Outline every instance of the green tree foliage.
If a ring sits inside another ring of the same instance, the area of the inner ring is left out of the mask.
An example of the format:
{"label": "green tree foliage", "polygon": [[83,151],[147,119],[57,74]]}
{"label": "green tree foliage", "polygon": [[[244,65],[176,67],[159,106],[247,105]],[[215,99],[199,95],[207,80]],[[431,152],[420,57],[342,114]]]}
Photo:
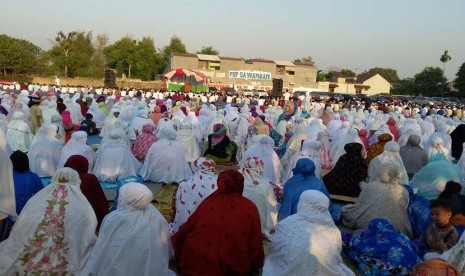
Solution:
{"label": "green tree foliage", "polygon": [[105,57],[107,62],[107,66],[118,71],[121,75],[124,74],[130,78],[132,77],[132,71],[135,64],[139,58],[136,48],[137,44],[136,40],[128,36],[126,36],[105,48],[104,51]]}
{"label": "green tree foliage", "polygon": [[461,94],[465,93],[465,63],[463,63],[456,74],[455,85],[454,85],[456,89],[458,89]]}
{"label": "green tree foliage", "polygon": [[139,59],[136,64],[135,73],[138,77],[144,80],[154,80],[157,68],[157,64],[159,60],[154,43],[153,38],[149,37],[144,37],[137,43],[136,50],[138,54]]}
{"label": "green tree foliage", "polygon": [[92,42],[92,32],[79,32],[75,31],[71,32],[66,35],[61,31],[57,33],[53,47],[47,53],[49,59],[52,65],[52,69],[56,73],[63,70],[63,76],[66,77],[85,76],[89,76],[89,69],[92,65],[91,61],[93,56],[94,50]]}
{"label": "green tree foliage", "polygon": [[12,73],[16,75],[19,74],[30,74],[38,72],[42,63],[40,62],[42,53],[43,52],[41,48],[26,40],[14,38],[7,35],[0,35],[0,68],[4,75]]}
{"label": "green tree foliage", "polygon": [[405,78],[407,79],[402,79],[397,82],[393,87],[391,93],[397,95],[413,95],[418,96],[419,94],[417,87],[414,82],[414,79],[410,78]]}
{"label": "green tree foliage", "polygon": [[443,71],[445,71],[445,64],[449,61],[451,60],[451,56],[448,54],[448,50],[444,50],[446,51],[441,55],[440,60],[443,64]]}
{"label": "green tree foliage", "polygon": [[322,70],[317,70],[317,76],[316,81],[319,82],[324,82],[331,81],[332,74],[329,72],[325,72]]}
{"label": "green tree foliage", "polygon": [[400,80],[397,73],[396,69],[388,68],[375,67],[368,70],[367,72],[372,73],[378,74],[380,75],[389,82],[392,83],[398,83]]}
{"label": "green tree foliage", "polygon": [[212,46],[203,46],[201,50],[196,53],[201,54],[214,55],[218,55],[219,53],[219,51],[214,49]]}
{"label": "green tree foliage", "polygon": [[442,93],[442,88],[445,83],[447,83],[447,79],[444,77],[443,70],[438,67],[426,67],[424,70],[414,76],[414,80],[413,82],[415,87],[416,93],[414,94],[420,94],[426,96],[440,96]]}
{"label": "green tree foliage", "polygon": [[353,71],[349,69],[343,69],[339,72],[342,74],[346,76],[347,77],[355,77],[356,75],[357,74]]}
{"label": "green tree foliage", "polygon": [[138,41],[129,37],[124,37],[105,48],[104,51],[107,66],[117,70],[121,75],[124,74],[130,78],[140,78],[144,80],[153,80],[157,69],[157,65],[160,61],[155,48],[153,39],[149,37],[143,37],[143,40]]}

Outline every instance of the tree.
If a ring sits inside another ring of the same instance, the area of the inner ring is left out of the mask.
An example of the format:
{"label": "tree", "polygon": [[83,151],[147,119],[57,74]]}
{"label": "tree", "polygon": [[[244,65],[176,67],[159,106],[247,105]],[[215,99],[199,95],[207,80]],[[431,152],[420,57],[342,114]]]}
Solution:
{"label": "tree", "polygon": [[329,72],[325,72],[322,70],[317,70],[317,76],[316,81],[319,82],[326,82],[331,80],[332,76],[333,75]]}
{"label": "tree", "polygon": [[64,67],[64,78],[68,77],[68,69],[69,63],[68,58],[71,50],[71,46],[73,43],[77,34],[77,32],[75,31],[71,32],[66,35],[61,31],[57,33],[57,35],[54,42],[56,42],[55,47],[59,48],[63,53],[64,57],[64,59],[62,63]]}
{"label": "tree", "polygon": [[339,72],[342,74],[346,76],[347,77],[355,77],[356,75],[357,74],[353,71],[349,69],[343,69]]}
{"label": "tree", "polygon": [[438,67],[425,67],[424,70],[414,76],[414,80],[413,82],[416,88],[416,94],[421,94],[427,96],[437,96],[441,95],[442,90],[442,86],[448,81],[444,76],[442,69]]}
{"label": "tree", "polygon": [[376,67],[368,70],[367,72],[381,75],[381,76],[389,82],[392,83],[397,83],[401,80],[399,78],[396,70],[391,68],[386,68]]}
{"label": "tree", "polygon": [[448,50],[444,50],[446,51],[441,55],[440,60],[443,64],[443,72],[445,72],[445,64],[449,61],[451,60],[451,56],[448,54]]}
{"label": "tree", "polygon": [[408,78],[400,80],[393,86],[392,94],[405,95],[413,95],[418,96],[419,92],[417,85],[414,83],[414,79],[412,78]]}
{"label": "tree", "polygon": [[137,44],[137,41],[128,36],[122,38],[114,43],[106,47],[104,50],[105,57],[107,61],[107,66],[114,69],[117,69],[117,71],[126,74],[131,79],[132,68],[136,62],[139,58],[136,48]]}
{"label": "tree", "polygon": [[454,85],[457,90],[459,90],[460,93],[465,93],[465,63],[463,63],[456,74],[455,84]]}
{"label": "tree", "polygon": [[302,63],[314,65],[314,62],[312,57],[310,56],[308,56],[303,58],[297,59],[295,59],[294,62],[297,63]]}
{"label": "tree", "polygon": [[[449,54],[448,55],[448,50],[445,50],[445,51],[442,56],[441,54],[440,60],[443,64],[443,74],[445,74],[445,65],[449,60],[450,62],[451,58]],[[445,83],[443,83],[442,86],[442,95],[444,92],[444,87]]]}
{"label": "tree", "polygon": [[135,72],[137,76],[144,80],[154,80],[157,68],[157,64],[159,60],[157,54],[153,39],[150,37],[143,37],[142,40],[138,41],[136,48],[137,54],[139,60],[137,60],[135,68]]}
{"label": "tree", "polygon": [[52,48],[47,53],[48,60],[51,65],[48,71],[55,73],[64,72],[64,77],[87,76],[91,76],[90,72],[92,67],[92,60],[94,52],[94,47],[92,41],[92,32],[73,31],[65,35],[62,31],[58,32]]}
{"label": "tree", "polygon": [[203,46],[201,50],[196,53],[201,54],[214,55],[218,55],[219,54],[218,50],[216,50],[211,46]]}
{"label": "tree", "polygon": [[6,35],[0,35],[0,67],[4,75],[11,73],[16,75],[19,74],[29,74],[34,73],[39,71],[41,63],[40,62],[41,56],[43,52],[41,48],[26,40],[14,38]]}
{"label": "tree", "polygon": [[144,80],[153,80],[157,69],[157,64],[159,63],[159,59],[152,37],[144,37],[139,41],[127,36],[112,44],[105,48],[104,51],[107,66],[114,69],[123,74],[126,74],[129,78],[133,77],[140,78]]}

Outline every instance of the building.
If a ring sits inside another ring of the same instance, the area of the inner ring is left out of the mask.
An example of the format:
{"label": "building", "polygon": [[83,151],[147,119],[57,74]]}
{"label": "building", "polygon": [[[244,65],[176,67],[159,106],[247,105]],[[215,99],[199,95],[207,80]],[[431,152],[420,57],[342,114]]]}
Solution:
{"label": "building", "polygon": [[195,54],[180,54],[172,53],[165,72],[180,68],[185,68],[201,72],[209,78],[209,85],[218,88],[227,86],[230,87],[234,85],[236,88],[249,89],[258,89],[271,90],[273,83],[273,79],[283,79],[283,89],[291,89],[294,87],[317,87],[316,78],[317,70],[314,65],[303,63],[294,63],[289,61],[257,59],[246,59],[213,55]]}
{"label": "building", "polygon": [[375,73],[366,73],[360,74],[355,77],[345,77],[344,75],[336,73],[332,77],[331,82],[318,82],[318,90],[323,91],[339,93],[354,94],[360,94],[371,95],[383,93],[390,93],[391,85],[389,82],[380,75]]}

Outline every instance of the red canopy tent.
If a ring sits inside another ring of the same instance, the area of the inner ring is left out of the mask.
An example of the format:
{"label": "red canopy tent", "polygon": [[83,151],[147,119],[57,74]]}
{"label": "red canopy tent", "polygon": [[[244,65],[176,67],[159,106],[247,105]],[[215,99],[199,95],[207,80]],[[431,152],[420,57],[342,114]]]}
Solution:
{"label": "red canopy tent", "polygon": [[208,77],[202,73],[198,71],[183,68],[179,68],[174,70],[173,70],[165,74],[164,77],[170,79],[174,77],[184,77],[182,76],[190,77],[194,77],[197,82],[206,82],[208,81]]}

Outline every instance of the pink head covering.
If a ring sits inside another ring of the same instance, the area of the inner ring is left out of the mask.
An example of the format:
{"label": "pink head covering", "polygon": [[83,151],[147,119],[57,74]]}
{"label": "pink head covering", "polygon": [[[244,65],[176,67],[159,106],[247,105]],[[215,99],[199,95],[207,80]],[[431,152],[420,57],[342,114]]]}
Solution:
{"label": "pink head covering", "polygon": [[359,136],[365,147],[366,150],[369,146],[369,142],[367,137],[368,133],[369,132],[365,129],[361,129],[360,131],[359,129]]}
{"label": "pink head covering", "polygon": [[61,115],[63,123],[63,125],[67,125],[71,123],[72,121],[70,113],[68,110],[66,110],[62,112]]}

